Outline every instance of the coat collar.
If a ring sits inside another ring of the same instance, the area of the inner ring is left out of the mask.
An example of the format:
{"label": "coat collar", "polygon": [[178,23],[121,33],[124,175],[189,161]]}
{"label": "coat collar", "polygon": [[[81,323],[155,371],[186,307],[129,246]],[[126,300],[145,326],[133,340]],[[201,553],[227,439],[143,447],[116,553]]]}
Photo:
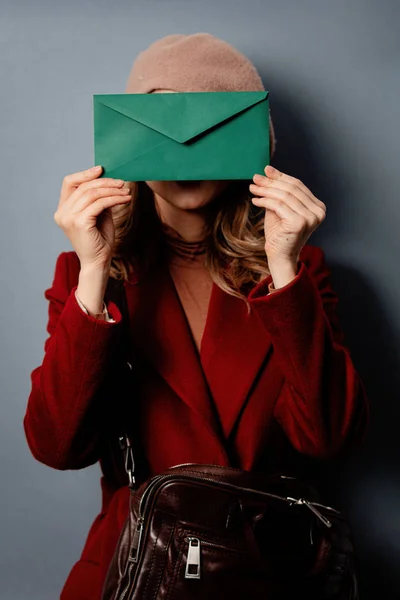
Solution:
{"label": "coat collar", "polygon": [[193,339],[188,322],[168,269],[161,267],[149,277],[132,278],[124,284],[130,316],[132,339],[137,352],[149,362],[182,400],[197,413],[222,447],[226,447],[229,436],[235,431],[259,372],[272,346],[270,338],[253,312],[248,314],[245,302],[228,294],[213,283],[205,327],[201,344],[200,355]]}

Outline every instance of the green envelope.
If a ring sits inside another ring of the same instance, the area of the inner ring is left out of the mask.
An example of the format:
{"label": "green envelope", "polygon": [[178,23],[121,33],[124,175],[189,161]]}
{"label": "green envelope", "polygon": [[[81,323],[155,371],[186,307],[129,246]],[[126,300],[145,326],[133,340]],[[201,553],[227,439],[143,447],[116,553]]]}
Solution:
{"label": "green envelope", "polygon": [[95,165],[103,165],[102,177],[112,177],[130,181],[173,180],[222,180],[251,179],[255,173],[262,173],[270,158],[269,143],[269,91],[256,92],[205,92],[138,94],[98,94],[93,96],[94,118],[94,141]]}

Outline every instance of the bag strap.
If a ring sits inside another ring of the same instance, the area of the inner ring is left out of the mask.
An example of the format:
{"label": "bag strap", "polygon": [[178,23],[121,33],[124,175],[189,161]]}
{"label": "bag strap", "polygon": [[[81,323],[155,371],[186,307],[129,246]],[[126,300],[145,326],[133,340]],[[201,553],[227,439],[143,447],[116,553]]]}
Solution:
{"label": "bag strap", "polygon": [[[126,367],[128,367],[130,373],[127,378],[132,377],[132,366],[129,361],[131,340],[130,331],[130,321],[129,312],[124,284],[124,280],[119,280],[109,277],[106,290],[105,296],[107,300],[112,300],[118,307],[122,316],[121,351],[117,354],[123,363],[124,371],[127,372]],[[128,476],[128,486],[133,490],[136,484],[135,475],[135,463],[131,440],[129,435],[127,426],[130,417],[127,410],[124,410],[125,403],[120,401],[121,409],[121,426],[118,435],[118,444],[123,453],[124,463],[124,468]]]}

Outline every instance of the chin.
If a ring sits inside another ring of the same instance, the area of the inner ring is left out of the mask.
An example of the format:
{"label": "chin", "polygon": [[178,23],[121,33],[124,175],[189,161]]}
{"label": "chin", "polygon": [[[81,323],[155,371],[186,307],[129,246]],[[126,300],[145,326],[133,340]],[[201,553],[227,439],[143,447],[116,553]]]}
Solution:
{"label": "chin", "polygon": [[148,181],[147,184],[153,192],[170,204],[182,210],[198,210],[210,204],[228,185],[228,181]]}

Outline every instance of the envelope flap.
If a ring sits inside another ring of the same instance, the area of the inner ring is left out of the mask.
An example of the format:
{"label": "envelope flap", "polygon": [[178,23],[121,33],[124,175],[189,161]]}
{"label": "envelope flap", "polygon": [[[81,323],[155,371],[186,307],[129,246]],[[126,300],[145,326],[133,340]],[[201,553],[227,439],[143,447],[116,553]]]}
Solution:
{"label": "envelope flap", "polygon": [[98,102],[180,143],[186,142],[228,119],[266,99],[269,94],[268,90],[259,92],[200,92],[178,93],[142,94],[102,94],[94,95],[94,102]]}

